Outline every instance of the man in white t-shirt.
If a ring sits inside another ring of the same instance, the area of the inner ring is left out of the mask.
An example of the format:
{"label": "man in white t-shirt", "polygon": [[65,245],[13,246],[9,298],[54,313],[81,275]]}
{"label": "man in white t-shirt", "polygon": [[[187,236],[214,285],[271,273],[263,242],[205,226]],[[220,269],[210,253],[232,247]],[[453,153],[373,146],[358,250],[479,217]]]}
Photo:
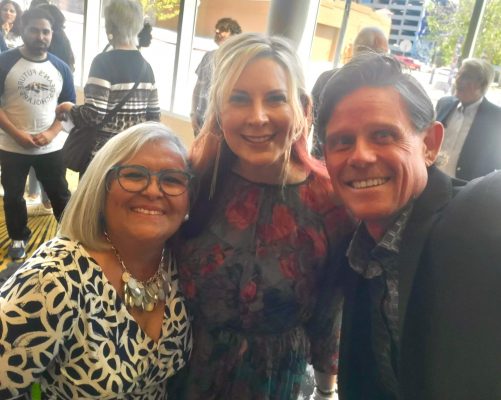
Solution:
{"label": "man in white t-shirt", "polygon": [[71,71],[65,63],[47,51],[52,37],[52,18],[45,10],[36,8],[25,12],[22,17],[23,28],[22,35],[24,46],[0,54],[0,148],[1,182],[5,190],[4,207],[8,233],[12,241],[8,253],[11,258],[16,259],[25,257],[25,248],[31,234],[27,224],[27,214],[26,205],[23,195],[29,168],[33,167],[52,204],[55,217],[59,219],[70,196],[61,152],[66,136],[61,130],[61,124],[55,117],[55,109],[58,104],[65,101],[75,101],[75,91]]}

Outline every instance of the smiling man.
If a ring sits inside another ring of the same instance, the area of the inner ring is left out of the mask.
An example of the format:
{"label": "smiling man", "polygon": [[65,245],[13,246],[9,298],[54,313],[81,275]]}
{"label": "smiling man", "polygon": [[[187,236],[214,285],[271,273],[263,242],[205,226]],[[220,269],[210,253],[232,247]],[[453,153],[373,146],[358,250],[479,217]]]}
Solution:
{"label": "smiling man", "polygon": [[376,53],[359,55],[339,71],[327,84],[319,115],[320,134],[324,141],[325,158],[335,191],[347,208],[360,223],[354,235],[346,240],[346,248],[339,251],[342,274],[339,278],[345,294],[339,372],[339,399],[344,400],[390,400],[501,399],[501,320],[497,306],[501,298],[496,294],[501,286],[501,218],[497,211],[501,202],[501,173],[496,173],[466,185],[445,175],[434,166],[443,138],[443,126],[434,120],[434,110],[431,101],[417,81],[402,71],[397,60]]}

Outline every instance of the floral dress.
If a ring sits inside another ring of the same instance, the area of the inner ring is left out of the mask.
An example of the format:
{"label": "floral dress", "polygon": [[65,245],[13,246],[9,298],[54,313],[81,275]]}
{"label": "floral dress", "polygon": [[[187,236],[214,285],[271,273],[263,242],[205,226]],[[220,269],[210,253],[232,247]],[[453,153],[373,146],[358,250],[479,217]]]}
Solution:
{"label": "floral dress", "polygon": [[[220,400],[274,399],[289,400],[297,398],[307,362],[311,360],[316,370],[336,374],[339,324],[338,304],[332,301],[336,296],[332,289],[321,283],[334,273],[337,266],[329,264],[329,253],[339,238],[351,229],[351,222],[342,208],[335,206],[330,192],[323,180],[312,174],[302,183],[284,186],[253,183],[231,172],[205,232],[184,244],[180,260],[180,281],[189,306],[193,312],[194,347],[186,378],[182,384],[187,399]],[[323,286],[331,291],[324,294]],[[332,307],[323,302],[328,299]]]}
{"label": "floral dress", "polygon": [[98,264],[94,261],[80,244],[65,238],[55,238],[41,246],[33,256],[1,287],[0,295],[0,399],[28,398],[30,385],[39,381],[44,399],[70,400],[77,399],[101,399],[156,400],[165,399],[166,380],[183,367],[189,357],[192,344],[191,330],[182,295],[178,289],[177,273],[173,265],[169,271],[172,288],[165,309],[161,336],[157,342],[147,336],[128,311],[115,289],[107,280]]}

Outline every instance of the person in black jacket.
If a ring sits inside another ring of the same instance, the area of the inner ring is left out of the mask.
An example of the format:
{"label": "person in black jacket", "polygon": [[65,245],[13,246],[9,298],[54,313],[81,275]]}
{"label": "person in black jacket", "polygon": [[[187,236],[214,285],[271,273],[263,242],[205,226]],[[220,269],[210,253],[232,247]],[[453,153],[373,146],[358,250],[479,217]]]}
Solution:
{"label": "person in black jacket", "polygon": [[339,292],[333,283],[340,282],[344,296],[338,383],[340,400],[440,400],[501,399],[501,319],[499,311],[501,279],[501,213],[501,171],[468,183],[449,177],[434,166],[443,139],[443,125],[435,121],[433,104],[422,87],[412,76],[403,73],[397,60],[388,56],[366,53],[357,56],[334,75],[326,86],[319,116],[320,135],[324,139],[326,165],[336,193],[350,212],[360,223],[354,234],[345,240],[332,265],[341,265],[339,275],[332,278],[332,293]]}
{"label": "person in black jacket", "polygon": [[440,159],[440,168],[451,176],[466,180],[470,180],[487,174],[495,170],[501,169],[501,108],[488,101],[485,96],[494,76],[494,68],[484,60],[478,59],[465,59],[456,78],[456,95],[443,97],[438,101],[436,109],[438,121],[442,122],[445,127],[445,137]]}

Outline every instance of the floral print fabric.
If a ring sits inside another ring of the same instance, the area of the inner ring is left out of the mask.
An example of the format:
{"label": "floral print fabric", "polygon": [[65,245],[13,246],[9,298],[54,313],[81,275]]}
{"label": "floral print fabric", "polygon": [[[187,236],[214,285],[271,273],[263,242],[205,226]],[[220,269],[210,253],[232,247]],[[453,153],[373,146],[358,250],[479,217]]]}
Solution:
{"label": "floral print fabric", "polygon": [[185,384],[187,399],[277,399],[290,400],[297,397],[307,361],[312,359],[315,369],[335,374],[337,367],[338,317],[331,307],[323,307],[319,300],[323,295],[320,288],[322,280],[334,273],[335,266],[329,264],[329,251],[340,236],[352,227],[343,209],[335,206],[332,200],[332,194],[323,180],[312,174],[302,183],[283,187],[277,185],[255,184],[231,172],[205,232],[185,244],[180,259],[180,281],[194,316],[194,349]]}

